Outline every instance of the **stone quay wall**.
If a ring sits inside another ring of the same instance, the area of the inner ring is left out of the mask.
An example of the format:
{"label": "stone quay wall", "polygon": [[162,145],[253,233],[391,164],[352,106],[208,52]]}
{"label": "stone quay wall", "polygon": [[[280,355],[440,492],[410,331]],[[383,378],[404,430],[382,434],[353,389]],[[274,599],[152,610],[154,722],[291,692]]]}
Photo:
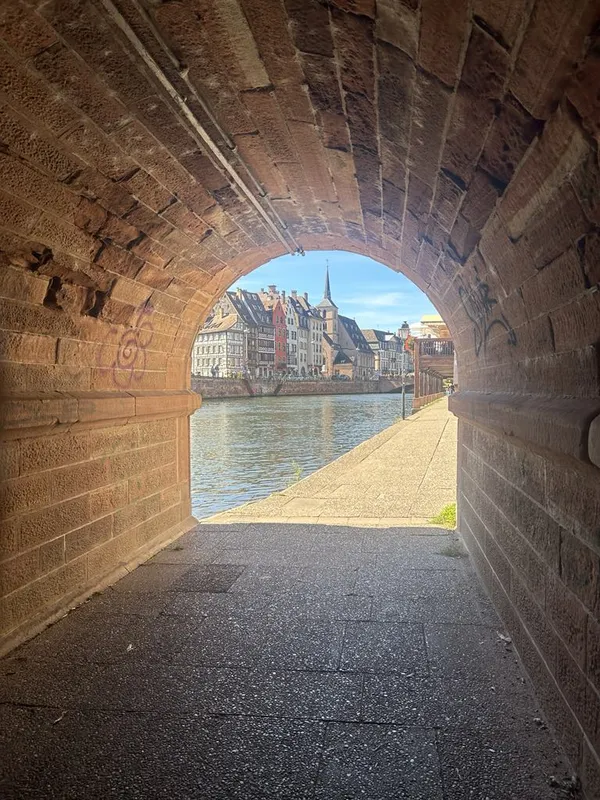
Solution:
{"label": "stone quay wall", "polygon": [[[243,379],[211,378],[200,378],[192,377],[192,389],[204,399],[247,397],[255,393],[251,389],[251,382]],[[261,394],[264,392],[257,392]]]}
{"label": "stone quay wall", "polygon": [[337,394],[352,394],[375,393],[389,390],[381,386],[379,381],[331,381],[325,380],[301,381],[256,380],[198,377],[192,379],[192,389],[206,399],[260,396],[332,395]]}

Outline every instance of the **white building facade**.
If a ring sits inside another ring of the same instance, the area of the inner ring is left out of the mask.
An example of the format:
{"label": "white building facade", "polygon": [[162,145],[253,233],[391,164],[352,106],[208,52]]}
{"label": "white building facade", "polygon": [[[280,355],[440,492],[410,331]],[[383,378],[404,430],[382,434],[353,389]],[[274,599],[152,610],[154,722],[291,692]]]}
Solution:
{"label": "white building facade", "polygon": [[307,356],[308,374],[315,375],[321,375],[325,361],[324,350],[324,342],[323,338],[325,331],[325,321],[317,309],[311,305],[308,299],[308,295],[304,293],[304,296],[299,299],[302,306],[307,315],[308,327]]}
{"label": "white building facade", "polygon": [[294,319],[294,325],[297,335],[297,374],[303,377],[308,374],[309,323],[308,318],[308,314],[299,299],[296,291],[293,289],[287,300],[287,306],[292,312]]}
{"label": "white building facade", "polygon": [[192,375],[208,377],[235,377],[243,375],[247,368],[247,329],[243,322],[232,314],[226,317],[215,318],[210,326],[203,329],[196,338],[192,352]]}

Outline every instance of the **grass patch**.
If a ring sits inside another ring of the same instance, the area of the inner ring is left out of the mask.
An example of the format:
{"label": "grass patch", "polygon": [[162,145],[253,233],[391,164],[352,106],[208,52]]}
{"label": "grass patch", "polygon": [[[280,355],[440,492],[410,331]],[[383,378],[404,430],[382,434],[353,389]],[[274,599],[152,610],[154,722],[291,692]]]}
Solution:
{"label": "grass patch", "polygon": [[457,522],[457,508],[456,503],[450,503],[443,508],[438,515],[437,515],[430,520],[431,524],[439,525],[449,529],[455,529]]}

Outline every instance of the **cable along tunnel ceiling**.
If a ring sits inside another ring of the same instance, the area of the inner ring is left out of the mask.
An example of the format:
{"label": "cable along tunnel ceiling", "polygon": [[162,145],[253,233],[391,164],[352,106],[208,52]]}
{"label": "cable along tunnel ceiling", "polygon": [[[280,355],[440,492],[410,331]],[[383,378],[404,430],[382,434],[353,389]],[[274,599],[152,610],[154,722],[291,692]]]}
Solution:
{"label": "cable along tunnel ceiling", "polygon": [[[52,277],[43,305],[113,324],[137,326],[141,307],[151,307],[170,356],[186,359],[196,327],[216,297],[237,278],[275,255],[311,248],[341,247],[370,255],[405,273],[426,292],[446,318],[468,365],[487,352],[491,362],[509,358],[504,350],[534,339],[520,283],[557,257],[578,237],[585,237],[583,262],[596,247],[597,200],[590,184],[598,180],[596,141],[599,117],[589,82],[597,83],[598,60],[589,36],[598,10],[596,2],[424,0],[187,0],[161,3],[154,0],[23,0],[1,5],[3,100],[4,188],[45,211],[29,224],[26,237],[4,236],[9,263]],[[495,340],[503,353],[489,356],[488,344]],[[37,173],[26,172],[25,161],[34,162]],[[594,278],[585,262],[587,284]]]}

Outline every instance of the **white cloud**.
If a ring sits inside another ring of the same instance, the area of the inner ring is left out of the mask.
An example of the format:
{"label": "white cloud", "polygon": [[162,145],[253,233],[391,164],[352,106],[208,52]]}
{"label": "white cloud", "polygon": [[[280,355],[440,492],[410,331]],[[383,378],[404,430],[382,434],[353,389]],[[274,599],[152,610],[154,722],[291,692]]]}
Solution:
{"label": "white cloud", "polygon": [[336,298],[336,303],[339,307],[350,306],[358,306],[370,308],[397,308],[398,305],[414,301],[414,297],[404,292],[383,292],[376,294],[364,294],[360,296],[342,297]]}

